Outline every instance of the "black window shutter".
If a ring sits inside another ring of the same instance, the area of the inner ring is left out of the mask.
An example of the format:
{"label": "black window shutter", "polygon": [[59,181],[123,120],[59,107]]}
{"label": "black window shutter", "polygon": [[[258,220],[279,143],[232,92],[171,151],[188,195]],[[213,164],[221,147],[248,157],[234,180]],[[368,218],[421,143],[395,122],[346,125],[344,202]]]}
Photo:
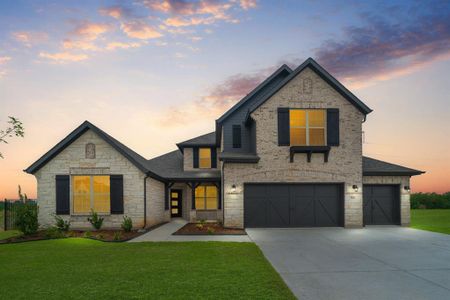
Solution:
{"label": "black window shutter", "polygon": [[217,154],[216,147],[211,147],[211,168],[217,168]]}
{"label": "black window shutter", "polygon": [[327,109],[327,145],[330,146],[339,146],[340,141],[339,134],[339,109]]}
{"label": "black window shutter", "polygon": [[70,213],[70,176],[68,175],[56,175],[55,182],[56,180],[56,214],[61,215],[69,215]]}
{"label": "black window shutter", "polygon": [[110,175],[110,206],[111,214],[123,214],[124,212],[123,195],[123,175]]}
{"label": "black window shutter", "polygon": [[198,147],[194,147],[193,150],[193,168],[199,168],[199,149]]}
{"label": "black window shutter", "polygon": [[241,126],[239,125],[233,125],[232,130],[233,148],[241,148]]}
{"label": "black window shutter", "polygon": [[278,145],[281,146],[289,146],[290,144],[290,136],[289,115],[289,108],[278,108]]}

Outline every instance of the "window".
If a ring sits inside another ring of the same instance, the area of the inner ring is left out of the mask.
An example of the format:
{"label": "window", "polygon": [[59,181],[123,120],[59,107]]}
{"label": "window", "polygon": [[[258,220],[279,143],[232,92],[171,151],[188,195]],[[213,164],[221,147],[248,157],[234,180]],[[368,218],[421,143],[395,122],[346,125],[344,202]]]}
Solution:
{"label": "window", "polygon": [[199,148],[199,168],[211,168],[211,148]]}
{"label": "window", "polygon": [[325,145],[325,110],[319,109],[304,110],[298,109],[290,109],[289,113],[290,131],[290,142],[291,146],[295,146],[310,145],[312,146]]}
{"label": "window", "polygon": [[241,148],[241,126],[239,125],[233,125],[232,130],[233,148]]}
{"label": "window", "polygon": [[110,213],[110,176],[73,176],[73,185],[72,189],[73,193],[73,212],[77,214],[89,213],[91,209],[99,213]]}
{"label": "window", "polygon": [[197,210],[215,210],[217,209],[218,201],[218,193],[217,188],[216,186],[206,185],[199,185],[195,190],[195,206]]}

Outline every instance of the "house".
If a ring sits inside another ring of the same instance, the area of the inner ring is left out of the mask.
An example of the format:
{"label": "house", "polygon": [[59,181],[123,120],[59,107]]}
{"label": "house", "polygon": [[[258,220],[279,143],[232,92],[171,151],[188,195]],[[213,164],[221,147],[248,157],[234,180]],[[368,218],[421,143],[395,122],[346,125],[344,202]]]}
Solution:
{"label": "house", "polygon": [[368,107],[310,57],[293,71],[286,65],[282,66],[217,120],[215,131],[177,144],[178,150],[148,160],[87,121],[83,123],[58,144],[25,170],[36,177],[38,185],[39,221],[44,226],[51,224],[55,213],[71,220],[74,227],[88,227],[86,217],[92,209],[105,216],[105,227],[119,227],[124,215],[131,217],[135,227],[148,227],[180,217],[190,221],[201,220],[218,220],[228,227],[304,227],[327,226],[359,227],[371,224],[389,224],[408,225],[410,221],[410,177],[424,172],[362,156],[362,124],[372,110]]}

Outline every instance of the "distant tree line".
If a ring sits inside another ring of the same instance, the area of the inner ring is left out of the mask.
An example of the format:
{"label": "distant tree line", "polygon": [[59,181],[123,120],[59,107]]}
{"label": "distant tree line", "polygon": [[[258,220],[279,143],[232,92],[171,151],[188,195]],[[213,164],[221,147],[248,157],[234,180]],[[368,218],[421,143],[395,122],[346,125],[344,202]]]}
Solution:
{"label": "distant tree line", "polygon": [[410,200],[412,209],[450,209],[450,192],[441,194],[433,193],[415,193],[411,194]]}

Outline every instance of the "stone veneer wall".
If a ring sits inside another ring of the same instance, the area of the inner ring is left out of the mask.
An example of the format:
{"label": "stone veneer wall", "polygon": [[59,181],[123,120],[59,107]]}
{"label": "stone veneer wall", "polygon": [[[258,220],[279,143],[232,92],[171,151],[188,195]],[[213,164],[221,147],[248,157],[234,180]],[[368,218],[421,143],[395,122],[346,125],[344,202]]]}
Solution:
{"label": "stone veneer wall", "polygon": [[[355,193],[351,187],[355,184],[362,187],[362,126],[363,114],[324,81],[311,69],[307,68],[299,74],[250,115],[256,121],[256,147],[260,161],[255,164],[236,164],[226,163],[224,168],[225,184],[224,206],[225,212],[225,226],[242,228],[244,224],[243,207],[243,193],[244,183],[255,182],[310,182],[345,183],[345,227],[359,227],[363,226],[362,199],[362,188]],[[304,108],[338,108],[340,112],[340,146],[331,148],[328,163],[324,162],[323,154],[313,154],[311,162],[307,163],[306,154],[296,154],[293,163],[289,163],[289,146],[278,146],[277,107]],[[303,85],[304,79],[310,79],[312,83],[312,92],[305,90]],[[236,193],[230,194],[230,188],[234,183],[237,188]]]}
{"label": "stone veneer wall", "polygon": [[400,218],[402,226],[410,226],[410,192],[404,189],[405,186],[410,186],[410,176],[363,176],[363,184],[400,184]]}
{"label": "stone veneer wall", "polygon": [[[122,174],[124,187],[124,214],[132,218],[134,227],[138,228],[143,226],[143,214],[144,180],[145,174],[96,134],[89,130],[81,136],[34,174],[37,180],[37,194],[39,209],[39,223],[43,227],[55,224],[53,215],[56,211],[55,180],[55,175],[83,174],[87,175],[106,174]],[[62,216],[62,217],[71,221],[73,228],[91,228],[86,215],[79,216],[72,215]],[[123,218],[122,214],[104,216],[104,228],[119,228]],[[96,152],[96,159],[85,159],[85,144],[90,143],[95,144]],[[72,210],[72,190],[71,192],[71,212]]]}
{"label": "stone veneer wall", "polygon": [[146,188],[147,194],[147,221],[146,227],[150,227],[161,223],[170,221],[170,210],[165,210],[165,184],[159,181],[152,178],[147,178],[146,182],[147,186]]}

